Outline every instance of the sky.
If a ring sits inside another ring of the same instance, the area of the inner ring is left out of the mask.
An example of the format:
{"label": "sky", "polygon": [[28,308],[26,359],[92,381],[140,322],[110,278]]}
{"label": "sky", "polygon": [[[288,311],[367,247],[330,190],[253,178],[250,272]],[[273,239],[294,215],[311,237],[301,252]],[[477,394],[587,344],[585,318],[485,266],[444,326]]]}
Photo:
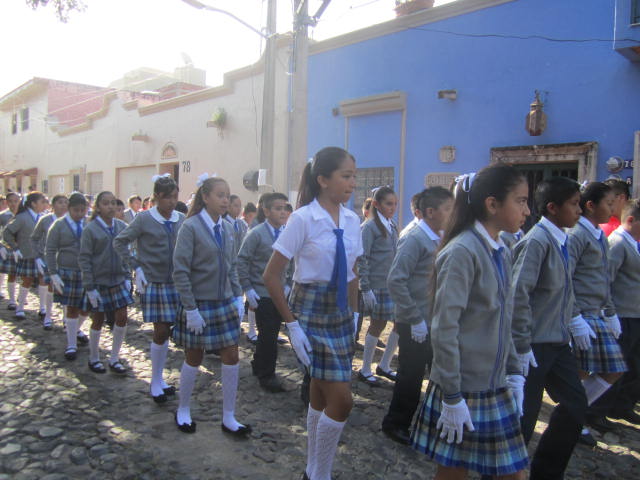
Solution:
{"label": "sky", "polygon": [[[83,12],[73,12],[67,24],[58,21],[51,6],[34,11],[22,0],[1,0],[0,16],[4,21],[0,33],[0,56],[3,66],[0,76],[0,97],[34,77],[43,77],[101,86],[106,86],[126,73],[140,67],[148,67],[170,72],[184,64],[181,53],[186,53],[197,67],[207,70],[207,85],[214,86],[222,82],[222,73],[256,62],[259,58],[265,43],[260,36],[225,15],[195,9],[179,0],[83,0],[88,8]],[[332,0],[316,28],[310,29],[311,38],[320,40],[395,18],[394,0]],[[212,6],[228,10],[256,28],[265,28],[267,0],[201,0]],[[291,30],[292,0],[277,0],[279,33]],[[310,13],[314,13],[322,1],[310,0]],[[446,3],[452,0],[438,0],[435,5]]]}

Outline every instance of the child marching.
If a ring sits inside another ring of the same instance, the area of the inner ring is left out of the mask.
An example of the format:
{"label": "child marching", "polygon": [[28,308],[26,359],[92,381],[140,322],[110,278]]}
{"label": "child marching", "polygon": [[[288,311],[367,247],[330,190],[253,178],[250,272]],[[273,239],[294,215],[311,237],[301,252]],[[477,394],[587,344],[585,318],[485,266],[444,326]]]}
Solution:
{"label": "child marching", "polygon": [[114,238],[127,226],[124,222],[114,218],[117,205],[116,198],[111,192],[104,191],[97,194],[90,221],[82,233],[80,250],[78,261],[81,270],[83,287],[86,291],[81,310],[91,312],[92,323],[90,330],[90,353],[88,365],[90,370],[99,374],[105,373],[106,369],[100,359],[99,342],[106,312],[114,312],[115,322],[112,332],[113,336],[111,353],[108,363],[110,370],[118,374],[126,374],[126,369],[118,356],[125,336],[127,321],[127,306],[134,303],[130,290],[129,270],[116,253],[113,243]]}
{"label": "child marching", "polygon": [[[134,269],[136,289],[139,293],[144,322],[153,323],[153,338],[150,344],[150,355],[152,366],[150,393],[155,403],[164,403],[168,400],[167,395],[175,395],[175,388],[167,384],[162,377],[168,353],[170,328],[174,324],[178,314],[179,298],[173,280],[173,268],[172,260],[178,231],[184,220],[184,215],[174,210],[178,200],[178,186],[174,180],[167,176],[154,176],[153,183],[154,208],[138,213],[125,229],[117,235],[114,241],[114,248],[124,263]],[[130,245],[135,242],[137,246],[136,257],[131,254]]]}
{"label": "child marching", "polygon": [[[16,310],[16,304],[15,290],[16,282],[16,269],[17,265],[12,250],[4,243],[0,243],[0,259],[1,257],[0,267],[0,289],[4,281],[4,277],[6,274],[8,297],[9,295],[8,310]],[[2,233],[8,224],[14,217],[21,203],[21,198],[16,192],[9,192],[6,197],[7,208],[0,213],[0,233]],[[0,298],[3,298],[1,291]]]}
{"label": "child marching", "polygon": [[[311,378],[307,425],[308,439],[307,464],[303,478],[314,480],[330,480],[333,462],[339,439],[352,407],[351,376],[356,314],[351,312],[357,308],[357,277],[354,271],[355,260],[363,253],[358,215],[341,205],[349,200],[355,188],[355,160],[347,151],[336,147],[328,147],[319,151],[305,167],[299,187],[298,209],[292,213],[286,227],[274,245],[274,251],[264,274],[265,285],[274,304],[286,322],[291,343],[300,362],[308,367]],[[287,304],[281,279],[291,259],[295,259],[294,285]]]}
{"label": "child marching", "polygon": [[179,232],[173,256],[173,277],[183,309],[173,330],[173,338],[177,345],[185,348],[185,357],[180,376],[179,406],[174,419],[178,429],[186,433],[195,433],[197,423],[191,419],[190,401],[197,375],[205,350],[218,350],[221,358],[223,405],[222,432],[245,438],[251,431],[251,427],[238,422],[235,417],[235,407],[238,387],[239,371],[238,341],[240,329],[240,319],[243,315],[244,305],[237,273],[233,228],[223,217],[228,210],[230,193],[228,183],[221,178],[202,174],[198,180],[198,189],[186,219]]}

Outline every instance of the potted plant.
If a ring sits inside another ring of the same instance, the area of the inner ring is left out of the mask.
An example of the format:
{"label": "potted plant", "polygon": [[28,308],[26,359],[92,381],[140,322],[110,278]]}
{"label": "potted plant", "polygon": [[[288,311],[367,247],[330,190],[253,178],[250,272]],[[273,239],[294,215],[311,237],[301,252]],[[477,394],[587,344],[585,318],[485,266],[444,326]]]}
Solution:
{"label": "potted plant", "polygon": [[132,135],[131,139],[134,141],[148,142],[149,140],[149,136],[141,131],[142,130],[138,130],[137,132]]}
{"label": "potted plant", "polygon": [[396,4],[395,8],[396,16],[399,17],[412,14],[419,11],[427,9],[432,8],[434,4],[434,0],[396,0]]}
{"label": "potted plant", "polygon": [[222,131],[225,127],[227,123],[227,114],[225,109],[219,106],[212,115],[210,120],[207,123],[207,127],[214,127],[218,129],[220,135],[222,136]]}

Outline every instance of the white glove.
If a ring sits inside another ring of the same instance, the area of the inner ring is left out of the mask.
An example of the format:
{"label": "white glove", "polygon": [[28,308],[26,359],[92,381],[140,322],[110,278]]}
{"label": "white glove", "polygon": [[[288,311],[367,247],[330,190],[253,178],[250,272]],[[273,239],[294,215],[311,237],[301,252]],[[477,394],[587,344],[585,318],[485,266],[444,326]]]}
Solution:
{"label": "white glove", "polygon": [[538,367],[534,354],[531,349],[529,351],[523,354],[517,354],[518,359],[524,376],[528,376],[529,371],[529,367]]}
{"label": "white glove", "polygon": [[308,354],[311,352],[311,347],[307,337],[297,321],[295,321],[286,323],[289,339],[292,346],[300,362],[307,368],[310,364],[310,359]]}
{"label": "white glove", "polygon": [[128,292],[131,292],[131,281],[129,279],[125,279],[124,282],[125,287]]}
{"label": "white glove", "polygon": [[359,312],[353,312],[354,333],[354,338],[355,340],[356,333],[358,330]]}
{"label": "white glove", "polygon": [[442,401],[442,411],[437,423],[437,428],[443,428],[439,438],[446,439],[447,443],[451,444],[455,440],[459,445],[462,441],[465,424],[470,432],[475,430],[471,419],[469,410],[464,399],[460,399],[462,400],[453,406]]}
{"label": "white glove", "polygon": [[198,309],[197,308],[193,310],[186,310],[186,323],[187,329],[191,331],[194,334],[199,335],[203,333],[205,325],[205,322]]}
{"label": "white glove", "polygon": [[377,300],[372,290],[362,291],[362,298],[365,308],[369,311],[371,311],[377,303]]}
{"label": "white glove", "polygon": [[506,375],[507,386],[511,392],[516,402],[517,407],[520,418],[523,416],[523,409],[524,391],[525,377],[521,375]]}
{"label": "white glove", "polygon": [[2,246],[0,246],[0,257],[1,257],[3,261],[7,259],[8,253],[6,248]]}
{"label": "white glove", "polygon": [[285,299],[288,299],[289,295],[291,291],[291,286],[290,286],[287,284],[285,284],[284,289],[284,293]]}
{"label": "white glove", "polygon": [[63,282],[58,274],[52,274],[50,277],[51,283],[53,287],[58,293],[63,294],[64,284],[64,282]]}
{"label": "white glove", "polygon": [[235,305],[237,309],[239,317],[239,321],[242,321],[243,318],[245,313],[244,304],[244,298],[241,296],[239,296],[234,298]]}
{"label": "white glove", "polygon": [[39,258],[36,258],[35,260],[35,264],[40,275],[44,276],[45,274],[45,270],[46,266],[43,260]]}
{"label": "white glove", "polygon": [[254,309],[258,308],[258,301],[260,300],[260,296],[257,293],[253,288],[251,288],[245,292],[245,296],[250,307]]}
{"label": "white glove", "polygon": [[99,303],[103,302],[99,293],[95,288],[94,290],[88,291],[86,294],[92,307],[94,308],[98,308]]}
{"label": "white glove", "polygon": [[607,324],[608,329],[617,340],[622,333],[620,321],[618,315],[614,314],[613,316],[606,316],[604,317]]}
{"label": "white glove", "polygon": [[13,252],[14,259],[16,263],[24,257],[20,251],[21,250],[17,250]]}
{"label": "white glove", "polygon": [[141,294],[145,293],[145,289],[149,282],[147,281],[143,271],[141,267],[137,267],[135,270],[135,282],[136,290]]}
{"label": "white glove", "polygon": [[582,315],[578,315],[569,322],[568,327],[572,335],[576,347],[581,350],[588,350],[591,346],[591,338],[595,339],[597,337],[594,331],[590,327]]}
{"label": "white glove", "polygon": [[428,328],[425,320],[423,320],[417,324],[411,325],[411,336],[412,340],[418,343],[423,343],[426,339],[428,335]]}

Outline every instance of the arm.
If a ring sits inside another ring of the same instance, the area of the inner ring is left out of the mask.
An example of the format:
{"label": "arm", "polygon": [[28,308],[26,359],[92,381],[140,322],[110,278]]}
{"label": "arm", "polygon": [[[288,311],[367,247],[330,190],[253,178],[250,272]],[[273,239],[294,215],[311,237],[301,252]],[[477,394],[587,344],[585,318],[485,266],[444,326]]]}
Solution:
{"label": "arm", "polygon": [[238,254],[237,263],[237,271],[240,285],[245,292],[253,288],[251,281],[251,261],[254,257],[258,238],[255,231],[252,231],[247,234],[243,241]]}
{"label": "arm", "polygon": [[[577,235],[569,234],[568,238],[569,266],[569,272],[572,279],[574,275],[577,264],[581,256],[584,249],[584,245],[580,239]],[[572,295],[573,301],[572,318],[576,318],[576,317],[581,315],[581,312],[578,306],[574,295]]]}
{"label": "arm", "polygon": [[16,239],[16,235],[21,226],[18,217],[14,217],[10,221],[5,228],[3,232],[3,239],[5,244],[13,251],[18,250],[18,247]]}
{"label": "arm", "polygon": [[82,282],[86,291],[94,290],[96,288],[92,262],[93,252],[93,246],[94,240],[92,232],[89,228],[85,228],[82,234],[80,244],[80,249],[78,257],[78,264],[79,264],[82,276]]}
{"label": "arm", "polygon": [[275,306],[286,323],[292,322],[296,320],[290,310],[284,295],[284,290],[281,279],[289,261],[283,254],[275,249],[267,265],[263,274],[264,283]]}
{"label": "arm", "polygon": [[[411,296],[409,286],[409,280],[417,264],[417,259],[412,253],[416,246],[414,241],[409,237],[405,235],[400,241],[395,258],[392,263],[387,279],[387,284],[389,291],[391,297],[403,322],[413,325],[420,323],[423,319],[420,312],[417,307],[416,303]],[[427,295],[428,291],[423,293]]]}
{"label": "arm", "polygon": [[193,293],[190,278],[190,272],[195,244],[195,239],[193,229],[190,225],[183,224],[178,233],[173,256],[173,278],[176,289],[179,294],[181,302],[186,310],[195,310],[197,306]]}
{"label": "arm", "polygon": [[359,307],[358,304],[358,273],[356,265],[354,265],[353,272],[356,274],[355,278],[351,280],[348,284],[348,299],[349,305],[353,313],[354,312],[358,312]]}
{"label": "arm", "polygon": [[369,264],[371,251],[374,241],[373,229],[367,227],[367,223],[362,229],[361,234],[363,250],[363,254],[358,258],[357,263],[359,275],[359,289],[364,292],[371,290],[369,279]]}
{"label": "arm", "polygon": [[114,238],[113,245],[116,252],[120,257],[123,263],[129,267],[129,269],[134,270],[141,266],[136,257],[132,255],[129,245],[139,239],[142,234],[141,225],[141,216],[136,216],[131,223]]}
{"label": "arm", "polygon": [[42,216],[38,221],[30,237],[31,246],[34,252],[35,258],[43,258],[45,252],[41,248],[43,238],[46,238],[47,230],[45,226],[45,220],[46,216]]}
{"label": "arm", "polygon": [[[609,266],[609,272],[605,272],[609,277],[609,284],[607,285],[606,300],[605,305],[603,310],[606,317],[611,317],[616,315],[616,309],[613,303],[611,292],[611,283],[614,277],[610,275],[611,269],[610,263],[611,261],[611,252],[609,246],[605,241],[606,246],[607,262]],[[617,274],[617,268],[615,272]]]}
{"label": "arm", "polygon": [[[240,297],[243,295],[243,291],[239,281],[238,275],[237,264],[237,258],[235,254],[235,245],[233,245],[231,253],[231,258],[229,274],[229,279],[232,290],[234,297]],[[231,235],[232,239],[235,235]]]}
{"label": "arm", "polygon": [[50,274],[58,274],[57,256],[57,252],[59,247],[59,228],[54,224],[49,230],[47,234],[45,245],[45,261]]}

